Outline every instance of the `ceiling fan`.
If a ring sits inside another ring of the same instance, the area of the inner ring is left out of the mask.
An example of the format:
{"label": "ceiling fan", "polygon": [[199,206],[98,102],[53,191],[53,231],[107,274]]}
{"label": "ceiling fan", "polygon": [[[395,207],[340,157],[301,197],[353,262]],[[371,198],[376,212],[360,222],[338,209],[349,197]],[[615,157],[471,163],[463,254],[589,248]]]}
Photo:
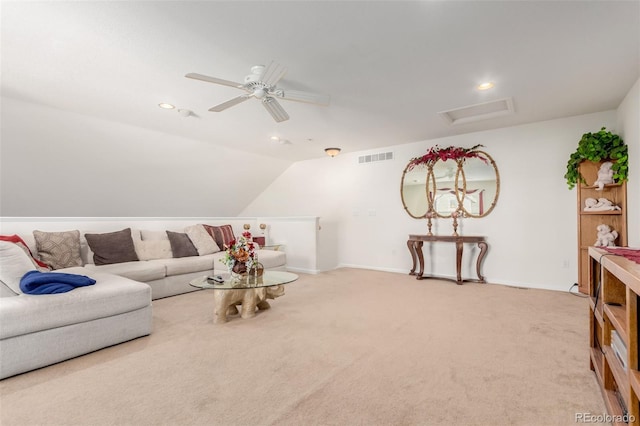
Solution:
{"label": "ceiling fan", "polygon": [[259,100],[276,122],[288,121],[289,117],[276,98],[327,106],[330,100],[329,96],[300,91],[276,88],[276,84],[283,78],[287,70],[282,65],[272,61],[268,66],[258,65],[251,67],[251,73],[244,78],[244,83],[240,83],[194,73],[187,73],[185,77],[208,82],[237,88],[245,91],[246,93],[210,108],[209,111],[220,112],[245,101],[253,97]]}

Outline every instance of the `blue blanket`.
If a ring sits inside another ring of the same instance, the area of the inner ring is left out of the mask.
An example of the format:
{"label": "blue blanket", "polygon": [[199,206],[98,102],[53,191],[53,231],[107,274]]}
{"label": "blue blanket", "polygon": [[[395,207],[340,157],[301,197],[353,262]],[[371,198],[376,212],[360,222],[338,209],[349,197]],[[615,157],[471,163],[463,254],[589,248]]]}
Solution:
{"label": "blue blanket", "polygon": [[26,273],[20,280],[20,288],[24,294],[33,294],[31,295],[62,293],[70,291],[77,287],[92,285],[97,282],[93,279],[83,275],[63,273],[43,272],[33,270]]}

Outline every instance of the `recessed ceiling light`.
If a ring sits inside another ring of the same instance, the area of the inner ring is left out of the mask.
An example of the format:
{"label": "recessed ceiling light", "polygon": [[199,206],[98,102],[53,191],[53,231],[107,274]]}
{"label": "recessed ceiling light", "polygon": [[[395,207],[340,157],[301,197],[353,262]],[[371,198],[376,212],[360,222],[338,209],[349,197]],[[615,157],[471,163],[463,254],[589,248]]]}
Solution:
{"label": "recessed ceiling light", "polygon": [[484,82],[480,84],[477,87],[478,90],[486,90],[490,89],[494,87],[494,83],[492,82]]}
{"label": "recessed ceiling light", "polygon": [[166,103],[162,103],[158,104],[159,107],[165,109],[174,109],[175,107],[174,105]]}
{"label": "recessed ceiling light", "polygon": [[271,135],[270,140],[278,142],[276,141],[280,141],[280,138],[276,136],[272,136]]}

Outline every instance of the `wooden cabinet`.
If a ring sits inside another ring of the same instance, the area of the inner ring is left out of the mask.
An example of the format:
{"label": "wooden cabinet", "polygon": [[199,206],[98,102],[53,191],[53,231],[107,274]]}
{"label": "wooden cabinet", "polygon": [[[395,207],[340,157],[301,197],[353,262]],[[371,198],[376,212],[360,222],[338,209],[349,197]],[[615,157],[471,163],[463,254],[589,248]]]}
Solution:
{"label": "wooden cabinet", "polygon": [[638,360],[638,300],[640,293],[640,265],[621,256],[612,254],[600,248],[590,247],[588,251],[588,264],[590,315],[590,367],[595,373],[613,424],[618,425],[631,424],[640,426],[640,410],[638,398],[640,394],[640,376]]}
{"label": "wooden cabinet", "polygon": [[[604,223],[619,234],[615,242],[616,246],[627,246],[627,215],[626,182],[606,185],[602,191],[592,184],[597,180],[597,174],[601,164],[588,161],[580,163],[580,173],[586,179],[586,184],[580,183],[577,188],[578,234],[578,278],[579,292],[588,293],[588,285],[589,259],[588,248],[595,245],[597,238],[597,226]],[[602,211],[584,211],[585,201],[589,198],[605,198],[621,208],[620,210]]]}

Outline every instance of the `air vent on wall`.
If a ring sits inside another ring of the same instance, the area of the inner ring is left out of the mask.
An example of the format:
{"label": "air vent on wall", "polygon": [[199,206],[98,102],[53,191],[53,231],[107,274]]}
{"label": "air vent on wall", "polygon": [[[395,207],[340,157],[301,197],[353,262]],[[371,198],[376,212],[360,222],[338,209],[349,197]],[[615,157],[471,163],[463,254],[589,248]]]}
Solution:
{"label": "air vent on wall", "polygon": [[440,112],[437,114],[441,117],[450,125],[464,124],[465,123],[489,119],[512,114],[514,113],[513,101],[512,98],[505,98],[494,101],[487,102]]}
{"label": "air vent on wall", "polygon": [[392,160],[393,158],[393,152],[388,152],[384,153],[372,154],[360,156],[358,158],[358,162],[359,164],[363,164],[380,161],[388,160]]}

